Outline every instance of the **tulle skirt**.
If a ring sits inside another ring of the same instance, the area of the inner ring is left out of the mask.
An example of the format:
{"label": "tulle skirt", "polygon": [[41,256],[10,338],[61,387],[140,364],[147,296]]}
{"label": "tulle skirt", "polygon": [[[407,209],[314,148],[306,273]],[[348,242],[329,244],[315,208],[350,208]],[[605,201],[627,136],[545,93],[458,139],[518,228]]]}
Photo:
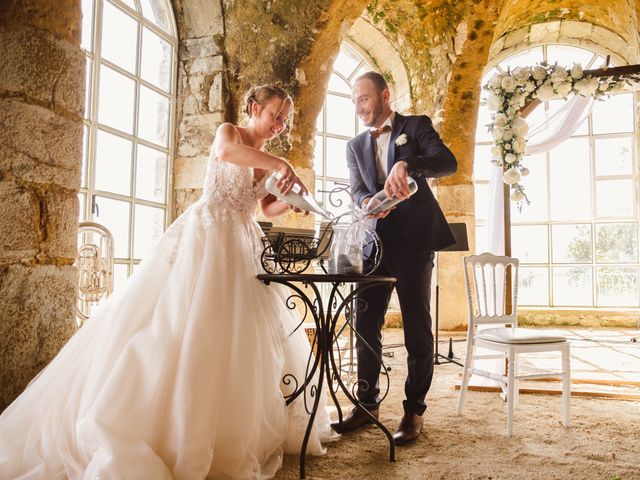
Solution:
{"label": "tulle skirt", "polygon": [[[228,214],[212,218],[205,203],[197,202],[172,225],[127,283],[107,300],[0,417],[0,479],[201,479],[259,479],[272,477],[281,465],[283,452],[299,452],[308,418],[301,396],[287,408],[283,395],[291,393],[281,381],[286,372],[302,380],[311,349],[302,328],[295,331],[301,319],[284,305],[288,293],[276,284],[266,286],[254,277],[259,272],[260,228],[250,216]],[[308,453],[323,454],[322,442],[336,439],[330,428],[324,393],[308,447]]]}

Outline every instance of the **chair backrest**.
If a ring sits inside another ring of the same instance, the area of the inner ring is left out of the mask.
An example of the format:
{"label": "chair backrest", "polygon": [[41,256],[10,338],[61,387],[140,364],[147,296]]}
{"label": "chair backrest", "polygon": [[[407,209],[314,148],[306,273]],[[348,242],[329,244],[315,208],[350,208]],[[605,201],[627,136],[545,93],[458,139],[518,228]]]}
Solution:
{"label": "chair backrest", "polygon": [[104,298],[111,294],[113,289],[114,244],[112,235],[107,228],[99,224],[91,222],[80,222],[78,232],[78,251],[76,264],[78,279],[77,321],[79,328],[89,318],[92,309]]}
{"label": "chair backrest", "polygon": [[514,328],[517,324],[517,293],[519,260],[514,258],[505,256],[497,256],[486,252],[481,254],[464,257],[463,262],[465,273],[466,288],[468,309],[469,327],[471,329],[480,324],[511,324]]}

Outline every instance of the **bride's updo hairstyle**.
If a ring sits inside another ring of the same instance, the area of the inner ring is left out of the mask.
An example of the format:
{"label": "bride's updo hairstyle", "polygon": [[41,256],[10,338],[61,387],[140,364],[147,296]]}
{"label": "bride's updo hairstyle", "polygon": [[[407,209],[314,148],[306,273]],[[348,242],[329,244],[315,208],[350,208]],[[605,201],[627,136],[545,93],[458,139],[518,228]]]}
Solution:
{"label": "bride's updo hairstyle", "polygon": [[251,110],[254,103],[263,106],[270,101],[275,98],[281,99],[284,106],[287,102],[291,105],[290,116],[289,120],[291,120],[293,109],[293,100],[288,92],[287,92],[279,86],[274,84],[267,84],[264,85],[253,87],[245,94],[243,106],[243,111],[250,119],[251,115]]}
{"label": "bride's updo hairstyle", "polygon": [[[251,111],[254,103],[262,107],[267,103],[273,99],[282,99],[281,108],[288,103],[291,105],[287,122],[287,128],[280,137],[285,137],[286,143],[290,143],[289,134],[292,128],[294,107],[293,100],[290,94],[281,87],[274,84],[266,84],[253,87],[245,94],[243,104],[242,112],[246,114],[247,118],[251,118]],[[287,150],[291,147],[289,146],[281,145]],[[279,110],[276,115],[280,113]]]}

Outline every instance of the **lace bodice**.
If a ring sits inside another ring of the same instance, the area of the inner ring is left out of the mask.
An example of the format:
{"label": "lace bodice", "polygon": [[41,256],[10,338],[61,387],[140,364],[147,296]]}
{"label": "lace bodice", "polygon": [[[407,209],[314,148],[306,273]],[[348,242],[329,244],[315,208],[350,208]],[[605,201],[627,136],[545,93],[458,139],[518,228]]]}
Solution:
{"label": "lace bodice", "polygon": [[248,216],[253,217],[257,206],[256,202],[267,195],[265,187],[266,175],[257,182],[254,182],[253,168],[243,167],[220,160],[212,149],[209,159],[202,198],[201,200],[207,204],[209,213],[214,217],[231,215]]}

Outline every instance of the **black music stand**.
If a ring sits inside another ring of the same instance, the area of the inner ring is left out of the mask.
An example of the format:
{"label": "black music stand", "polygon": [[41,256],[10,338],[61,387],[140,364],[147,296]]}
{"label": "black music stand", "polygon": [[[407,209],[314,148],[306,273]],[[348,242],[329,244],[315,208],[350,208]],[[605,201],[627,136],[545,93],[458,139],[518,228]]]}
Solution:
{"label": "black music stand", "polygon": [[[464,366],[459,361],[455,360],[452,343],[452,338],[449,338],[449,350],[446,356],[439,353],[439,331],[439,264],[436,273],[436,283],[435,328],[434,357],[434,364],[439,365],[443,363],[454,363],[460,366]],[[466,227],[466,223],[450,223],[449,226],[455,239],[455,243],[440,250],[439,252],[452,251],[469,251],[468,239]]]}

